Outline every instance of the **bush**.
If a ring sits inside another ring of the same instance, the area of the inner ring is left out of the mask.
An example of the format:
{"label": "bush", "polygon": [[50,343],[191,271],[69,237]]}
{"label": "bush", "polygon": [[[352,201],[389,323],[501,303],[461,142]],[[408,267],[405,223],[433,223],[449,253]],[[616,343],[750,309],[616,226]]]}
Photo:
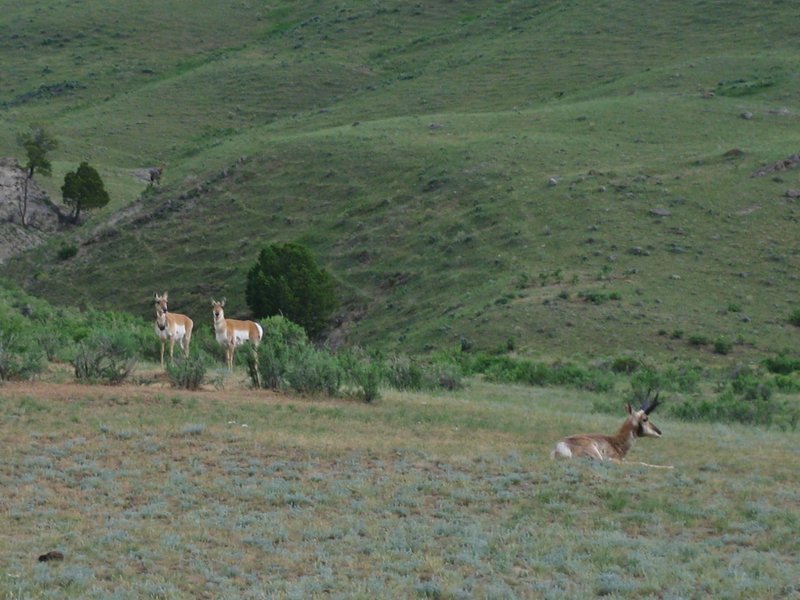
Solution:
{"label": "bush", "polygon": [[784,393],[791,393],[795,394],[800,392],[800,380],[794,377],[787,375],[775,375],[774,381],[776,389]]}
{"label": "bush", "polygon": [[763,378],[747,369],[744,369],[737,373],[731,383],[731,388],[734,393],[739,395],[743,400],[756,400],[758,399],[769,400],[772,395],[773,390],[773,386],[772,382]]}
{"label": "bush", "polygon": [[256,354],[250,352],[246,353],[251,381],[254,386],[269,389],[278,390],[288,386],[286,376],[292,362],[296,360],[304,347],[308,345],[308,341],[305,331],[298,325],[281,316],[274,316],[266,319],[261,322],[263,333],[262,341]]}
{"label": "bush", "polygon": [[789,388],[785,391],[792,391],[797,382],[785,376],[772,378],[748,367],[739,367],[733,371],[729,380],[720,383],[717,399],[699,398],[691,398],[679,403],[670,403],[670,414],[686,420],[702,420],[712,422],[737,422],[750,425],[775,426],[785,429],[796,429],[800,418],[800,406],[793,402],[777,399],[774,395],[774,389]]}
{"label": "bush", "polygon": [[68,345],[66,337],[59,331],[44,331],[35,336],[38,344],[44,353],[48,361],[54,361],[58,359],[61,354]]}
{"label": "bush", "polygon": [[78,251],[78,246],[74,244],[67,244],[62,244],[57,253],[58,259],[64,261],[72,258],[77,255]]}
{"label": "bush", "polygon": [[793,310],[788,319],[789,323],[795,326],[800,327],[800,308]]}
{"label": "bush", "polygon": [[200,388],[204,380],[207,368],[204,357],[197,355],[193,357],[177,357],[173,363],[167,365],[166,370],[170,381],[173,386],[179,388],[192,390],[196,390]]}
{"label": "bush", "polygon": [[488,381],[515,383],[534,386],[561,385],[596,391],[608,391],[614,388],[614,379],[612,374],[593,368],[586,368],[570,363],[556,362],[550,365],[525,359],[516,359],[506,356],[489,356],[485,354],[477,354],[472,357],[462,358],[460,362],[463,374],[483,374]]}
{"label": "bush", "polygon": [[775,426],[785,429],[796,429],[800,418],[800,408],[788,402],[782,402],[771,399],[771,396],[750,400],[735,393],[733,389],[727,389],[714,400],[702,398],[686,400],[682,403],[670,405],[670,414],[686,420],[694,421],[699,420],[711,422],[737,422],[750,425]]}
{"label": "bush", "polygon": [[707,345],[711,342],[708,337],[702,334],[691,334],[688,339],[689,344],[693,346],[702,346]]}
{"label": "bush", "polygon": [[771,373],[787,375],[800,370],[800,359],[796,358],[792,358],[783,353],[782,353],[774,357],[769,357],[763,361],[765,368]]}
{"label": "bush", "polygon": [[382,363],[377,359],[361,358],[363,359],[355,358],[349,353],[342,356],[340,364],[343,365],[350,381],[355,387],[357,396],[367,404],[380,399],[380,389],[385,377],[385,369]]}
{"label": "bush", "polygon": [[656,369],[651,367],[647,367],[642,369],[633,375],[630,380],[631,392],[630,403],[637,407],[641,406],[652,399],[651,397],[653,393],[665,388],[665,376]]}
{"label": "bush", "polygon": [[724,337],[720,337],[715,340],[714,345],[714,350],[716,354],[726,355],[730,353],[733,347],[733,343],[725,338]]}
{"label": "bush", "polygon": [[386,360],[386,381],[392,388],[403,391],[439,390],[443,389],[451,391],[462,387],[462,368],[455,362],[444,357],[428,362],[420,362],[404,355],[395,355]]}
{"label": "bush", "polygon": [[395,389],[403,391],[419,391],[423,389],[424,383],[424,372],[422,367],[419,363],[404,355],[394,355],[388,360],[386,366],[386,379],[388,384]]}
{"label": "bush", "polygon": [[0,382],[15,379],[29,379],[43,370],[44,366],[44,356],[33,348],[26,347],[18,342],[18,338],[12,334],[0,334]]}
{"label": "bush", "polygon": [[642,366],[642,362],[640,359],[630,356],[621,356],[623,357],[618,357],[613,360],[610,367],[613,372],[616,373],[630,374],[639,370]]}
{"label": "bush", "polygon": [[286,365],[285,378],[290,388],[300,393],[307,394],[316,394],[323,393],[331,397],[338,397],[343,378],[343,372],[334,356],[326,351],[317,349],[308,345],[297,348],[292,360]]}
{"label": "bush", "polygon": [[434,387],[438,387],[450,391],[461,389],[463,386],[461,369],[456,364],[450,363],[434,363],[429,371]]}
{"label": "bush", "polygon": [[701,378],[702,368],[689,365],[681,365],[677,366],[669,366],[664,372],[660,382],[663,390],[691,393],[697,391]]}
{"label": "bush", "polygon": [[135,364],[138,346],[135,336],[129,332],[121,330],[112,333],[98,332],[93,333],[88,339],[79,344],[75,357],[72,362],[76,378],[83,382],[104,382],[112,385],[122,383],[132,372]]}

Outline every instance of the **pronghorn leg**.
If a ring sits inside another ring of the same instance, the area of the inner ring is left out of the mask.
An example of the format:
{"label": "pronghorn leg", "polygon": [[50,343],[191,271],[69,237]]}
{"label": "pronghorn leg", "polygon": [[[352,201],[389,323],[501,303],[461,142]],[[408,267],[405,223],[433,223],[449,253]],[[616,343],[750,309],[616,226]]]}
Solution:
{"label": "pronghorn leg", "polygon": [[171,335],[170,340],[170,364],[174,363],[173,357],[174,351],[175,337]]}
{"label": "pronghorn leg", "polygon": [[164,358],[165,346],[165,342],[162,338],[161,343],[161,367],[164,368]]}

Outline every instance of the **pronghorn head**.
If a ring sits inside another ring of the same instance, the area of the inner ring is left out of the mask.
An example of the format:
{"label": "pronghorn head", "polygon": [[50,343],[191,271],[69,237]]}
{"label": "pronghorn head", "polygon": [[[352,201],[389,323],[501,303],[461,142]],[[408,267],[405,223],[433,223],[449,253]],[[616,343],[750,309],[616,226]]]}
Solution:
{"label": "pronghorn head", "polygon": [[168,292],[165,291],[163,295],[154,294],[154,301],[156,312],[167,313],[168,311]]}
{"label": "pronghorn head", "polygon": [[628,420],[635,429],[637,437],[661,437],[663,432],[653,423],[649,419],[649,415],[659,404],[659,392],[650,400],[650,391],[649,389],[645,401],[640,409],[634,411],[629,403],[625,406],[629,416]]}
{"label": "pronghorn head", "polygon": [[221,301],[217,301],[212,298],[211,302],[214,321],[217,322],[224,319],[224,315],[223,308],[225,304],[225,297]]}

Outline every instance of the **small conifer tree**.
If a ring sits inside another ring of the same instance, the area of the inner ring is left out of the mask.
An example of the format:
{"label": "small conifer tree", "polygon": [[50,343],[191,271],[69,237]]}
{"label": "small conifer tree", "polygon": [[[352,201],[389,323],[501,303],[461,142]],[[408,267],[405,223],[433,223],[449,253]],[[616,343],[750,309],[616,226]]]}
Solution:
{"label": "small conifer tree", "polygon": [[254,315],[258,318],[281,315],[304,328],[310,338],[316,338],[325,331],[338,304],[335,293],[335,284],[331,275],[317,264],[309,249],[298,243],[268,244],[260,252],[257,262],[248,272],[246,290],[246,301]]}
{"label": "small conifer tree", "polygon": [[70,217],[73,222],[78,222],[82,210],[100,208],[108,204],[110,199],[103,182],[97,170],[84,161],[79,166],[75,172],[68,172],[65,176],[63,185],[61,189],[64,203],[72,209]]}

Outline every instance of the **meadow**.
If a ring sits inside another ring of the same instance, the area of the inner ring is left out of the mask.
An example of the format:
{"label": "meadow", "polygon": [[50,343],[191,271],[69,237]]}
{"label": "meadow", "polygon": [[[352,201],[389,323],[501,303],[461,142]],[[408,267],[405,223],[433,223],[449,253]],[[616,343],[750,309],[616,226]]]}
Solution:
{"label": "meadow", "polygon": [[[797,566],[799,434],[735,425],[689,423],[652,415],[665,434],[660,440],[639,440],[628,459],[675,467],[666,469],[576,461],[551,461],[548,455],[557,438],[580,431],[614,431],[623,416],[592,412],[595,393],[474,382],[458,392],[416,394],[387,391],[378,403],[291,396],[247,389],[239,373],[226,377],[222,389],[187,392],[152,381],[147,385],[83,386],[71,382],[7,383],[0,387],[0,437],[3,441],[0,598],[575,598],[798,598]],[[64,553],[63,561],[37,562],[37,556],[52,549]]]}

